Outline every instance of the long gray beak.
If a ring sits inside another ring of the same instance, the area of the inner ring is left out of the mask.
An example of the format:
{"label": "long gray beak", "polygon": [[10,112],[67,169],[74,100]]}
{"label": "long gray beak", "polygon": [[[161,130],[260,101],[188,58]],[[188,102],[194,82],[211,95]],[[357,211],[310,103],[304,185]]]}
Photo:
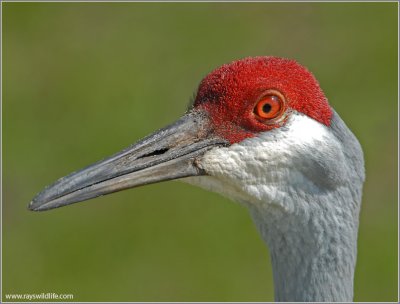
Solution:
{"label": "long gray beak", "polygon": [[205,175],[205,172],[196,166],[196,159],[200,158],[205,152],[217,146],[225,146],[229,144],[227,141],[215,135],[208,116],[202,111],[191,111],[174,123],[152,134],[140,141],[114,155],[60,179],[35,196],[28,206],[29,210],[42,211],[60,207],[126,189],[163,181],[198,175]]}

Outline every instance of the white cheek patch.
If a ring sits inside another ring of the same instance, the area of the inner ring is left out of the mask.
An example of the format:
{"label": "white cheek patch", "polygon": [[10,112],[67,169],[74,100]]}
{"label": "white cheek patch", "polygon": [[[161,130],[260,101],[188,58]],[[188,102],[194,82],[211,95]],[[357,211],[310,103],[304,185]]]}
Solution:
{"label": "white cheek patch", "polygon": [[281,128],[261,133],[256,137],[247,139],[241,142],[225,148],[215,148],[207,152],[199,162],[199,166],[215,179],[212,185],[201,182],[202,177],[190,181],[209,190],[221,193],[237,200],[250,199],[250,201],[282,201],[284,194],[294,190],[300,193],[320,193],[338,185],[346,178],[340,164],[344,162],[344,157],[340,144],[327,127],[302,114],[293,113],[287,123]]}

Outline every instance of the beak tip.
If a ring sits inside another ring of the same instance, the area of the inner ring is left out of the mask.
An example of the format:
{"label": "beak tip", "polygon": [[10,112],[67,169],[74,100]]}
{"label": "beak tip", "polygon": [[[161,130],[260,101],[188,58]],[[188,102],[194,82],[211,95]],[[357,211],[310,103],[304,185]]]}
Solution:
{"label": "beak tip", "polygon": [[27,209],[30,211],[36,211],[36,207],[34,206],[34,202],[32,201],[28,204]]}
{"label": "beak tip", "polygon": [[34,199],[28,204],[27,209],[30,211],[40,211],[40,205],[38,205],[36,201]]}
{"label": "beak tip", "polygon": [[45,201],[44,202],[42,198],[41,200],[39,195],[36,195],[30,202],[27,207],[28,210],[31,211],[35,211],[35,212],[39,211],[43,211],[47,210],[46,206]]}

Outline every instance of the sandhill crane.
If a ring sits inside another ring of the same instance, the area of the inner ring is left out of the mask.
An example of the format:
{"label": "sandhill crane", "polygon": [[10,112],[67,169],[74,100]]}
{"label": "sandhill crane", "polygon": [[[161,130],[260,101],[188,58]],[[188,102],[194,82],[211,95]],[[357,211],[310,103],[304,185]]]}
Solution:
{"label": "sandhill crane", "polygon": [[194,103],[184,116],[174,123],[150,135],[137,143],[110,157],[60,179],[37,195],[29,205],[29,209],[37,211],[52,209],[125,189],[167,180],[179,179],[229,197],[247,207],[258,229],[270,250],[275,288],[275,300],[280,301],[352,301],[354,271],[356,262],[358,222],[364,176],[364,163],[362,150],[356,138],[329,104],[316,79],[308,70],[293,60],[274,57],[254,57],[235,61],[217,68],[201,81]]}

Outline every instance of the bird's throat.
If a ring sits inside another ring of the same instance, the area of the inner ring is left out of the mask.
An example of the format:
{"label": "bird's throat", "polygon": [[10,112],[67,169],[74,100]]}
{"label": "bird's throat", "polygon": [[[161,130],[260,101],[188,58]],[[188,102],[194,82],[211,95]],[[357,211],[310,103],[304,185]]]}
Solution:
{"label": "bird's throat", "polygon": [[263,238],[269,247],[274,279],[275,301],[285,301],[320,302],[325,301],[332,302],[336,301],[347,302],[353,300],[353,282],[356,259],[356,251],[358,220],[356,220],[357,224],[353,225],[355,219],[342,219],[338,221],[337,215],[315,214],[307,216],[288,215],[277,211],[270,213],[266,216],[255,210],[251,210],[252,216]]}

